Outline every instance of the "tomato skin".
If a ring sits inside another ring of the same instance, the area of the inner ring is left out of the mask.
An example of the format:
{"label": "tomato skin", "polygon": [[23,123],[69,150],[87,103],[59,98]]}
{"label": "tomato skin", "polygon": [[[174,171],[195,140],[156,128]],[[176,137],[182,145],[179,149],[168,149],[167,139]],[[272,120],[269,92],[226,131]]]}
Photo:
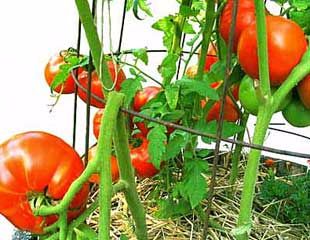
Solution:
{"label": "tomato skin", "polygon": [[93,133],[96,138],[97,139],[98,139],[100,130],[101,120],[103,115],[104,109],[99,109],[95,114],[93,120]]}
{"label": "tomato skin", "polygon": [[[233,52],[237,51],[238,42],[241,34],[244,29],[248,27],[251,23],[255,22],[255,7],[254,0],[239,0],[238,7],[237,11],[238,11],[236,22],[236,26],[234,36]],[[232,22],[233,0],[228,0],[228,1],[223,10],[221,15],[220,20],[219,28],[220,34],[226,43],[227,45],[229,41],[229,35],[230,29]]]}
{"label": "tomato skin", "polygon": [[145,104],[156,96],[161,90],[161,88],[156,86],[148,86],[144,88],[143,89],[143,90],[137,92],[134,98],[133,107],[134,110],[137,111],[141,111],[141,109]]}
{"label": "tomato skin", "polygon": [[[270,82],[272,86],[279,86],[288,76],[293,68],[298,64],[307,48],[307,42],[303,30],[293,21],[277,16],[266,16],[267,30],[268,54]],[[256,28],[256,24],[252,24],[243,31],[239,39],[237,55],[241,66],[246,73],[254,79],[258,79],[259,77],[258,61]]]}
{"label": "tomato skin", "polygon": [[140,146],[136,147],[132,147],[130,150],[130,154],[132,165],[134,168],[137,175],[138,176],[142,178],[149,178],[155,176],[159,171],[159,170],[155,168],[155,167],[149,160],[148,145],[149,143],[147,139],[141,135],[138,135],[138,137],[142,142]]}
{"label": "tomato skin", "polygon": [[[81,174],[84,169],[84,165],[78,154],[69,145],[59,138],[53,135],[43,132],[26,132],[14,136],[0,145],[0,213],[6,217],[10,222],[18,228],[38,234],[43,233],[43,228],[53,223],[57,218],[55,215],[43,217],[33,215],[28,199],[31,195],[43,195],[54,200],[58,200],[62,198],[67,191],[73,181]],[[88,184],[85,184],[80,191],[75,197],[71,203],[68,212],[68,220],[77,217],[85,208],[87,201],[89,190]]]}
{"label": "tomato skin", "polygon": [[[44,73],[46,82],[49,86],[53,83],[54,78],[59,71],[61,65],[65,64],[64,57],[59,54],[55,54],[55,55],[51,57],[45,67]],[[73,78],[70,73],[65,83],[63,85],[63,89],[61,93],[62,85],[57,86],[54,90],[55,92],[65,94],[69,94],[74,93],[75,89],[75,83]],[[78,68],[78,73],[80,73],[84,70],[82,68]]]}
{"label": "tomato skin", "polygon": [[282,114],[286,121],[295,127],[306,127],[310,126],[310,110],[306,108],[300,100],[296,98],[294,98],[282,112]]}
{"label": "tomato skin", "polygon": [[[239,113],[237,108],[234,104],[230,97],[226,96],[226,102],[224,108],[224,119],[225,121],[234,122],[238,120],[240,118]],[[215,102],[209,111],[206,118],[207,122],[214,120],[219,120],[220,118],[221,100]]]}
{"label": "tomato skin", "polygon": [[310,109],[310,74],[309,74],[298,84],[297,89],[300,99],[304,105],[307,109]]}
{"label": "tomato skin", "polygon": [[275,161],[273,159],[269,158],[264,161],[264,165],[269,168],[273,167],[275,165]]}
{"label": "tomato skin", "polygon": [[[125,73],[117,66],[117,79],[116,76],[115,71],[116,71],[112,60],[107,62],[109,72],[113,82],[116,78],[115,90],[118,91],[120,90],[122,82],[126,79]],[[102,88],[102,84],[100,80],[96,71],[93,71],[91,75],[91,93],[102,99],[104,99],[104,94]],[[86,89],[88,88],[88,74],[90,74],[86,71],[84,71],[79,75],[78,79],[79,83]],[[95,107],[99,108],[103,108],[104,104],[93,97],[91,97],[90,104]],[[87,93],[80,88],[78,88],[78,95],[86,104],[87,100]]]}
{"label": "tomato skin", "polygon": [[[114,182],[118,180],[119,178],[119,171],[117,159],[116,157],[112,155],[111,158],[111,169],[112,181]],[[94,159],[97,149],[97,145],[91,147],[88,152],[88,161],[92,161]],[[100,182],[100,178],[99,174],[92,174],[90,178],[89,177],[89,182],[99,184]]]}
{"label": "tomato skin", "polygon": [[[138,112],[141,111],[142,107],[149,101],[155,97],[161,90],[161,88],[156,86],[148,86],[137,92],[134,98],[133,107],[134,110]],[[136,122],[135,124],[140,131],[143,135],[143,136],[147,136],[149,130],[146,125],[146,124],[145,120],[144,122]]]}

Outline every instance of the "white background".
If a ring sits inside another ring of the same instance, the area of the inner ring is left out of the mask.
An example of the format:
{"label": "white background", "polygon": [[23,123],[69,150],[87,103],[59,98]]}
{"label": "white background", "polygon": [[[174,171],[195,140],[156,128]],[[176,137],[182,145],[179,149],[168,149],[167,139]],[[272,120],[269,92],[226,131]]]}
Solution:
{"label": "white background", "polygon": [[[44,67],[50,57],[61,50],[70,47],[76,47],[78,17],[74,1],[52,0],[54,1],[17,0],[1,2],[0,10],[0,27],[1,31],[0,44],[0,65],[1,71],[0,80],[1,84],[0,97],[0,143],[14,134],[31,130],[40,130],[52,133],[71,143],[72,135],[73,99],[72,95],[63,96],[51,113],[48,105],[54,102],[44,78]],[[138,21],[133,18],[131,11],[127,16],[125,28],[123,49],[146,47],[155,49],[162,48],[161,33],[151,30],[149,26],[157,19],[168,14],[172,14],[177,10],[175,0],[153,0],[151,6],[155,18],[148,18],[144,21]],[[266,146],[295,151],[308,152],[310,142],[304,139],[272,131],[267,139]],[[121,0],[113,0],[112,6],[113,15],[112,19],[113,31],[113,44],[115,50],[117,46],[120,22],[123,5]],[[79,100],[77,143],[77,149],[79,153],[83,153],[85,126],[85,105]],[[162,58],[160,54],[150,55],[149,73],[159,79],[156,69]],[[11,240],[10,231],[12,227],[8,224],[4,224],[0,221],[1,240]],[[286,125],[282,128],[310,136],[310,129],[297,129]],[[285,123],[281,115],[277,113],[272,122],[278,122]],[[87,53],[88,49],[85,39],[82,40],[82,52]],[[249,125],[251,133],[255,119],[251,117]],[[284,159],[302,162],[303,160],[285,157]],[[91,133],[91,144],[95,141]],[[96,110],[91,108],[92,116]]]}

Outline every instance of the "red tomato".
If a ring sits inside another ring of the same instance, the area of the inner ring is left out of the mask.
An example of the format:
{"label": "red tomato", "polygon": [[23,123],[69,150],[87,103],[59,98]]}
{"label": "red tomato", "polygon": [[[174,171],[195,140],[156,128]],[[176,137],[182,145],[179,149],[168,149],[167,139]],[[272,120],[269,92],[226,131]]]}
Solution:
{"label": "red tomato", "polygon": [[[267,26],[268,53],[270,81],[272,86],[278,86],[285,80],[292,70],[299,62],[307,47],[307,42],[303,30],[293,21],[277,16],[266,16]],[[257,46],[256,25],[253,24],[244,30],[240,37],[238,47],[238,57],[240,64],[245,72],[254,79],[259,79],[258,59]]]}
{"label": "red tomato", "polygon": [[275,163],[275,161],[274,160],[269,158],[270,159],[266,159],[264,163],[266,167],[269,167],[267,168],[272,167],[273,167]]}
{"label": "red tomato", "polygon": [[[234,37],[233,51],[236,52],[239,39],[240,36],[243,30],[248,27],[251,23],[255,21],[255,7],[254,0],[239,0],[239,2],[237,12],[236,26],[235,30]],[[219,30],[222,37],[228,45],[229,38],[229,35],[230,29],[232,22],[233,0],[228,0],[228,1],[222,12],[220,19],[220,21]]]}
{"label": "red tomato", "polygon": [[[114,182],[118,180],[119,178],[119,172],[118,163],[116,157],[112,155],[111,158],[111,169],[112,181]],[[88,160],[91,161],[94,159],[97,149],[97,145],[92,147],[91,147],[88,152]],[[89,182],[90,182],[98,184],[100,183],[100,178],[99,174],[94,174],[89,178]]]}
{"label": "red tomato", "polygon": [[308,75],[300,82],[299,83],[297,87],[298,93],[300,98],[302,102],[306,108],[310,109],[310,75]]}
{"label": "red tomato", "polygon": [[[238,109],[237,108],[234,104],[230,97],[226,96],[226,102],[224,108],[224,120],[231,122],[235,122],[236,121],[240,118]],[[209,111],[207,115],[206,119],[208,122],[214,120],[219,120],[220,118],[221,101],[216,101],[218,102],[215,102]],[[206,104],[206,101],[204,100],[202,100],[201,104],[203,108]]]}
{"label": "red tomato", "polygon": [[[73,181],[80,176],[84,169],[83,162],[73,148],[59,138],[50,134],[42,132],[26,132],[14,136],[2,144],[0,146],[0,213],[18,228],[24,230],[39,234],[43,232],[43,228],[53,223],[57,218],[55,215],[43,217],[33,215],[29,202],[34,197],[41,197],[53,204],[64,196]],[[70,204],[68,215],[68,220],[75,218],[84,210],[88,199],[89,186],[86,183]]]}
{"label": "red tomato", "polygon": [[99,109],[95,114],[93,120],[93,133],[96,138],[97,139],[98,139],[100,130],[101,121],[104,110],[105,109]]}
{"label": "red tomato", "polygon": [[205,72],[210,71],[212,65],[218,61],[218,56],[217,58],[216,50],[213,44],[210,44],[209,47],[208,52],[206,58],[205,66],[204,68]]}
{"label": "red tomato", "polygon": [[[114,82],[116,78],[115,90],[119,92],[122,83],[126,78],[125,74],[121,68],[120,70],[118,66],[116,70],[114,66],[113,61],[109,61],[107,62],[110,75]],[[95,95],[101,99],[104,99],[104,96],[102,88],[102,84],[96,72],[94,70],[91,75],[91,93]],[[79,76],[78,80],[81,85],[86,89],[87,89],[88,83],[88,73],[87,71],[83,71]],[[95,107],[102,108],[104,107],[104,104],[101,102],[92,97],[91,96],[90,104]],[[78,96],[85,102],[87,102],[87,93],[83,90],[80,88],[78,88]],[[116,73],[115,71],[117,71],[117,79],[116,77]]]}
{"label": "red tomato", "polygon": [[238,101],[239,99],[239,89],[240,83],[236,83],[232,85],[231,88],[232,94],[235,100]]}
{"label": "red tomato", "polygon": [[131,148],[130,153],[132,164],[135,170],[137,175],[142,178],[148,178],[152,177],[158,173],[159,171],[150,161],[149,163],[148,143],[149,143],[147,139],[141,135],[137,135],[137,136],[142,142],[140,146],[139,147]]}
{"label": "red tomato", "polygon": [[[51,85],[54,79],[54,78],[59,71],[61,65],[65,64],[64,57],[59,54],[57,54],[50,58],[45,68],[44,75],[45,73],[45,79],[49,86]],[[74,93],[75,89],[75,83],[73,78],[70,73],[65,83],[56,87],[54,90],[55,91],[59,93],[67,94]],[[78,68],[78,73],[80,73],[84,70],[82,68]]]}
{"label": "red tomato", "polygon": [[[137,92],[134,98],[133,107],[134,110],[137,111],[141,111],[141,109],[147,102],[155,97],[161,90],[161,88],[156,86],[147,86],[142,90]],[[147,136],[149,129],[146,127],[146,123],[144,122],[137,122],[135,123],[137,127],[141,132],[144,136]]]}

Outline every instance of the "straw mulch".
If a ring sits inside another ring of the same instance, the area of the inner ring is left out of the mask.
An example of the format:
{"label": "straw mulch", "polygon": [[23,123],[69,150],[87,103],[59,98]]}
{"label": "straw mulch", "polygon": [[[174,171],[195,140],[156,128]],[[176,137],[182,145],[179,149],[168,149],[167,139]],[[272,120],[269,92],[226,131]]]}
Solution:
{"label": "straw mulch", "polygon": [[[148,198],[149,195],[159,183],[152,179],[145,179],[137,183],[137,188],[143,204],[146,210],[147,225],[148,229],[149,239],[184,240],[192,239],[197,240],[202,239],[202,235],[203,223],[196,217],[191,215],[177,219],[159,219],[154,216],[158,208],[155,203]],[[241,176],[235,186],[236,190],[234,196],[228,197],[227,190],[232,186],[228,186],[229,172],[225,167],[218,167],[217,186],[215,190],[215,195],[212,204],[211,218],[213,222],[218,223],[217,228],[213,223],[209,228],[209,234],[207,239],[218,240],[235,239],[230,231],[235,228],[238,217],[240,198],[242,187]],[[302,224],[284,224],[279,222],[265,214],[269,206],[264,206],[256,199],[254,203],[253,224],[250,239],[257,240],[303,240],[310,239],[310,227]],[[127,204],[122,193],[118,193],[113,197],[112,208],[112,216],[111,239],[119,239],[120,234],[124,234],[130,239],[136,239],[133,233],[134,227]],[[98,220],[98,210],[88,219],[89,223],[94,229],[98,229],[97,218]],[[97,195],[96,185],[94,186],[93,197]],[[207,200],[203,204],[206,209]],[[242,176],[244,169],[240,169]],[[259,189],[260,182],[256,185]],[[262,179],[263,175],[258,179]]]}

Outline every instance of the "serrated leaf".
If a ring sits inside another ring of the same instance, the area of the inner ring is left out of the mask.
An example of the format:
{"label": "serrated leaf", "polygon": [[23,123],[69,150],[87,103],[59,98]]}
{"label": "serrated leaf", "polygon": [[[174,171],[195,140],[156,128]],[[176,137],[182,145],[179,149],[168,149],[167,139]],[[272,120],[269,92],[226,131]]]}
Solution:
{"label": "serrated leaf", "polygon": [[170,15],[158,20],[158,21],[153,24],[152,27],[153,28],[157,30],[165,32],[164,33],[163,42],[164,46],[168,49],[170,49],[172,45],[175,28],[175,24],[174,19],[175,17]]}
{"label": "serrated leaf", "polygon": [[171,199],[168,199],[164,200],[159,200],[158,203],[159,207],[159,211],[155,213],[156,217],[157,217],[161,219],[172,219],[180,217],[186,215],[191,212],[191,208],[189,202],[183,199],[179,199],[178,201],[174,201]]}
{"label": "serrated leaf", "polygon": [[196,10],[191,9],[191,7],[185,5],[181,5],[180,8],[180,14],[185,17],[196,16],[200,13],[198,12],[200,11]]}
{"label": "serrated leaf", "polygon": [[153,16],[151,11],[147,3],[146,4],[146,0],[138,0],[139,5],[140,9],[144,12],[149,16],[151,17]]}
{"label": "serrated leaf", "polygon": [[168,159],[172,159],[177,156],[180,152],[182,148],[184,148],[189,140],[189,134],[181,131],[175,130],[170,136],[169,142],[168,143],[166,149],[165,159],[168,160]]}
{"label": "serrated leaf", "polygon": [[147,49],[145,48],[140,48],[138,49],[132,49],[132,52],[135,57],[145,63],[146,66],[148,63],[148,58]]}
{"label": "serrated leaf", "polygon": [[[223,138],[227,138],[235,135],[244,130],[244,128],[243,127],[231,122],[224,121],[223,124],[222,132],[222,136]],[[205,133],[216,135],[217,131],[218,123],[216,120],[206,123],[205,120],[201,120],[195,125],[195,129],[201,131]],[[211,142],[216,140],[208,137],[202,137],[202,141],[208,144],[213,143]]]}
{"label": "serrated leaf", "polygon": [[164,81],[169,81],[172,79],[175,74],[177,69],[176,64],[179,57],[179,55],[177,54],[169,53],[163,60],[159,68],[159,73],[160,71],[162,78],[163,76]]}
{"label": "serrated leaf", "polygon": [[149,141],[148,148],[148,152],[150,156],[150,162],[153,163],[156,168],[159,169],[166,149],[165,145],[167,141],[166,131],[166,127],[162,125],[156,124],[154,124],[147,136],[147,138]]}
{"label": "serrated leaf", "polygon": [[179,190],[182,196],[186,199],[188,199],[191,205],[192,209],[193,209],[205,198],[207,191],[207,184],[205,179],[203,175],[202,174],[207,172],[208,168],[207,162],[202,160],[192,160],[186,162],[184,168],[184,176],[182,180],[181,188]]}
{"label": "serrated leaf", "polygon": [[192,93],[196,93],[203,97],[207,97],[213,100],[217,101],[219,98],[218,94],[215,89],[211,88],[209,84],[206,81],[191,79],[185,76],[180,81],[179,79],[178,84],[180,84],[182,88],[182,93],[184,93],[186,95]]}
{"label": "serrated leaf", "polygon": [[183,28],[183,32],[187,34],[195,34],[196,32],[191,24],[187,21],[185,21],[184,24]]}
{"label": "serrated leaf", "polygon": [[138,91],[142,89],[142,86],[141,81],[143,81],[143,78],[139,76],[135,77],[137,78],[129,78],[124,81],[121,85],[121,89],[120,92],[124,94],[125,94],[124,106],[129,107],[134,97],[137,92]]}
{"label": "serrated leaf", "polygon": [[167,85],[165,89],[165,95],[167,100],[168,106],[169,104],[170,109],[174,110],[176,108],[178,101],[179,97],[179,93],[180,87],[177,85]]}

